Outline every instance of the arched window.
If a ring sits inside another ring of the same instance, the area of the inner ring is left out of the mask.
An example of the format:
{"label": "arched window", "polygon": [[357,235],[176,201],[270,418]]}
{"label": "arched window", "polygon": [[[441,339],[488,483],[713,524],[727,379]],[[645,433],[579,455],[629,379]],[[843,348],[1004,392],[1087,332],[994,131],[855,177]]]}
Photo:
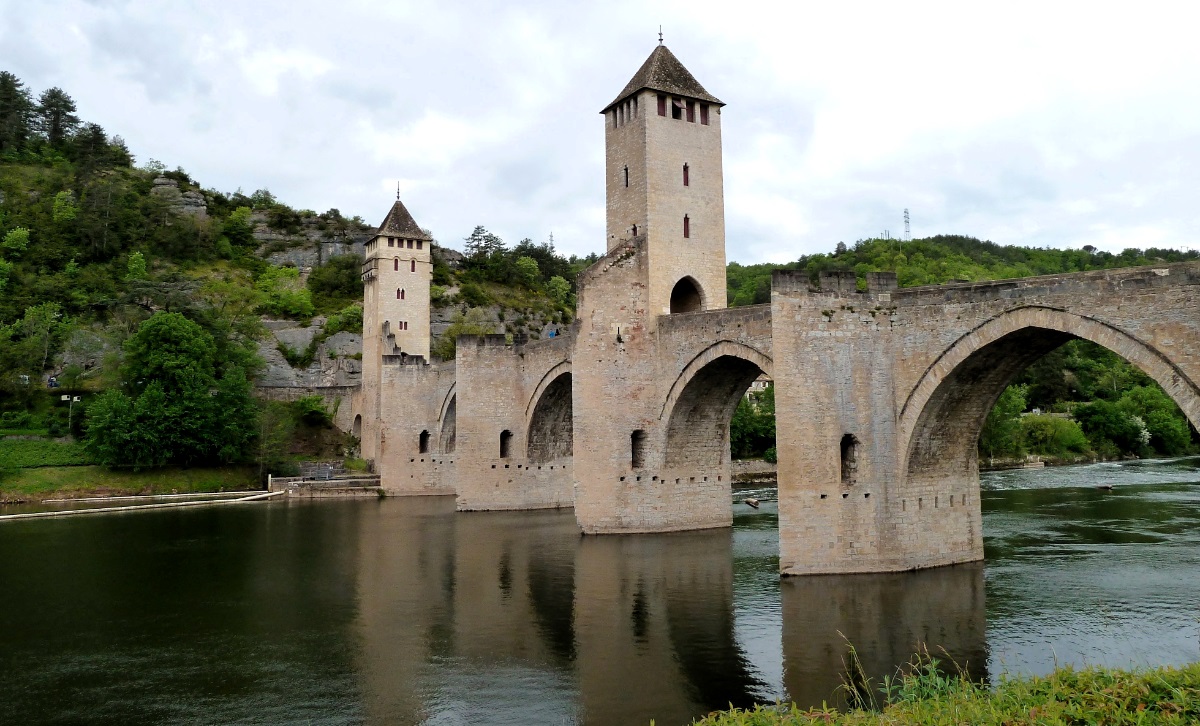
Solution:
{"label": "arched window", "polygon": [[699,287],[692,277],[684,277],[678,281],[672,290],[670,301],[670,310],[671,314],[703,310],[703,296]]}
{"label": "arched window", "polygon": [[688,215],[685,215],[683,219],[683,238],[690,238],[690,219]]}
{"label": "arched window", "polygon": [[510,454],[512,436],[512,432],[508,430],[501,431],[499,444],[500,446],[500,458],[508,458]]}
{"label": "arched window", "polygon": [[403,290],[399,288],[396,291],[396,298],[399,299],[403,299]]}
{"label": "arched window", "polygon": [[631,458],[632,468],[637,469],[644,467],[645,463],[646,433],[644,430],[634,430],[631,435]]}
{"label": "arched window", "polygon": [[406,299],[405,298],[405,291],[402,287],[399,292],[399,298],[402,300]]}
{"label": "arched window", "polygon": [[636,224],[632,226],[632,234],[635,238],[636,237],[638,233],[638,227]]}
{"label": "arched window", "polygon": [[843,485],[850,486],[856,484],[857,474],[857,452],[858,440],[851,434],[845,434],[842,438],[840,443],[841,465],[841,481]]}
{"label": "arched window", "polygon": [[415,259],[411,261],[410,266],[410,272],[415,272],[416,270],[416,263]]}
{"label": "arched window", "polygon": [[419,436],[419,453],[425,454],[429,452],[430,434],[428,430],[423,430]]}
{"label": "arched window", "polygon": [[689,166],[686,162],[683,166],[683,186],[690,186],[689,179]]}
{"label": "arched window", "polygon": [[398,258],[394,258],[394,271],[398,271],[399,262]]}
{"label": "arched window", "polygon": [[624,186],[629,188],[629,171],[628,166],[624,166]]}

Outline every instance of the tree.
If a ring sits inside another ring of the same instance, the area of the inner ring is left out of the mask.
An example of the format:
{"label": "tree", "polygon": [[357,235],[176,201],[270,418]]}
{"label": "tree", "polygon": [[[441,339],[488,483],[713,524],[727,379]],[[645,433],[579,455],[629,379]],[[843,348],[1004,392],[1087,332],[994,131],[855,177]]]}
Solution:
{"label": "tree", "polygon": [[13,152],[21,150],[30,136],[33,107],[32,99],[29,92],[15,75],[6,71],[0,71],[0,154]]}
{"label": "tree", "polygon": [[991,459],[1000,456],[1015,457],[1025,454],[1021,435],[1020,417],[1026,406],[1027,387],[1022,385],[1007,386],[986,418],[978,443],[979,453]]}
{"label": "tree", "polygon": [[55,223],[65,223],[75,220],[77,215],[77,210],[72,192],[65,190],[55,195],[53,206],[52,217]]}
{"label": "tree", "polygon": [[30,234],[28,229],[21,227],[16,227],[5,234],[3,241],[0,245],[6,252],[19,254],[27,250],[29,242]]}
{"label": "tree", "polygon": [[147,264],[144,255],[140,252],[134,252],[130,254],[127,264],[127,271],[126,280],[144,280],[147,276]]}
{"label": "tree", "polygon": [[74,101],[66,92],[56,86],[45,91],[40,95],[36,113],[40,128],[50,145],[57,148],[61,146],[67,137],[79,123],[79,118],[75,114],[77,109]]}
{"label": "tree", "polygon": [[564,305],[569,301],[571,289],[570,284],[562,277],[557,275],[550,278],[547,284],[547,291],[552,298],[560,305]]}
{"label": "tree", "polygon": [[517,259],[515,264],[519,282],[530,288],[534,287],[540,278],[540,273],[538,262],[531,257],[526,256],[522,256]]}
{"label": "tree", "polygon": [[256,283],[256,288],[265,296],[261,308],[262,312],[278,317],[299,318],[310,318],[315,311],[310,292],[299,280],[299,269],[292,267],[271,267],[262,273]]}
{"label": "tree", "polygon": [[20,334],[34,356],[33,360],[41,360],[36,370],[39,374],[44,370],[55,339],[61,334],[66,325],[62,322],[61,307],[56,303],[49,302],[27,308],[23,318],[19,323]]}
{"label": "tree", "polygon": [[486,230],[481,224],[475,228],[470,236],[464,239],[466,252],[468,257],[478,259],[486,258],[496,253],[502,253],[506,250],[502,239]]}
{"label": "tree", "polygon": [[125,345],[125,363],[121,370],[124,390],[110,390],[98,398],[88,407],[88,450],[99,462],[111,466],[157,467],[172,463],[184,464],[238,461],[248,450],[256,429],[256,412],[248,380],[242,367],[228,364],[219,376],[218,347],[212,336],[198,324],[177,313],[160,312],[147,319]]}

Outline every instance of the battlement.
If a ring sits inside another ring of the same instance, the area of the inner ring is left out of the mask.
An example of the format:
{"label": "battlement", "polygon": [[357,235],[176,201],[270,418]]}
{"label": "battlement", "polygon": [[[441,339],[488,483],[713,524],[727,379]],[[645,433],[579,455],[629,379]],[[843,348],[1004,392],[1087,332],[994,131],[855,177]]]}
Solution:
{"label": "battlement", "polygon": [[386,354],[381,357],[383,366],[424,366],[428,364],[425,357],[420,355],[410,355],[401,353],[397,355]]}
{"label": "battlement", "polygon": [[851,270],[821,271],[818,276],[818,283],[814,287],[808,273],[803,270],[774,270],[772,276],[772,290],[779,293],[830,294],[837,296],[877,295],[894,293],[899,289],[897,275],[893,272],[870,272],[866,274],[867,290],[859,290],[856,274]]}

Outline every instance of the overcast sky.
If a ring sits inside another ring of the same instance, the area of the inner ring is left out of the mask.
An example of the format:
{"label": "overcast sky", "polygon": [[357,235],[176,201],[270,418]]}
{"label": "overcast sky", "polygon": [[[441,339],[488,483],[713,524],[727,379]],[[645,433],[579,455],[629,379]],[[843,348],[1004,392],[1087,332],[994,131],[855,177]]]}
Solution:
{"label": "overcast sky", "polygon": [[903,234],[902,210],[911,209],[913,237],[957,232],[1008,244],[1063,247],[1200,247],[1200,48],[1197,3],[1037,3],[661,2],[414,2],[410,0],[246,2],[0,0],[0,68],[18,74],[35,93],[59,85],[75,98],[81,116],[125,137],[139,164],[153,158],[183,168],[203,185],[225,191],[267,189],[292,206],[383,220],[399,182],[403,200],[420,224],[454,247],[479,223],[510,241],[553,238],[561,252],[583,254],[604,249],[603,106],[613,99],[655,46],[660,22],[668,45],[708,90],[728,104],[723,113],[728,258],[743,262],[782,262],[884,232]]}

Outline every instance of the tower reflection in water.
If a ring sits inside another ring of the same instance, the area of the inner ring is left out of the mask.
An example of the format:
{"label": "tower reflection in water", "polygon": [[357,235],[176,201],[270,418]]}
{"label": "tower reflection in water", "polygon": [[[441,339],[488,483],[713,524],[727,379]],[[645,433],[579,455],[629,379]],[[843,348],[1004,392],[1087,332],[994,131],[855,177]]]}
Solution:
{"label": "tower reflection in water", "polygon": [[733,530],[612,537],[580,537],[571,511],[454,514],[452,501],[441,498],[364,507],[359,554],[359,664],[362,706],[369,722],[538,723],[682,723],[715,709],[786,697],[804,706],[836,701],[849,643],[856,647],[867,675],[877,681],[908,661],[920,644],[948,655],[982,677],[985,660],[983,567],[963,566],[915,573],[778,580],[784,683],[763,674],[778,672],[778,650],[748,650],[738,638],[739,602],[734,598]]}

